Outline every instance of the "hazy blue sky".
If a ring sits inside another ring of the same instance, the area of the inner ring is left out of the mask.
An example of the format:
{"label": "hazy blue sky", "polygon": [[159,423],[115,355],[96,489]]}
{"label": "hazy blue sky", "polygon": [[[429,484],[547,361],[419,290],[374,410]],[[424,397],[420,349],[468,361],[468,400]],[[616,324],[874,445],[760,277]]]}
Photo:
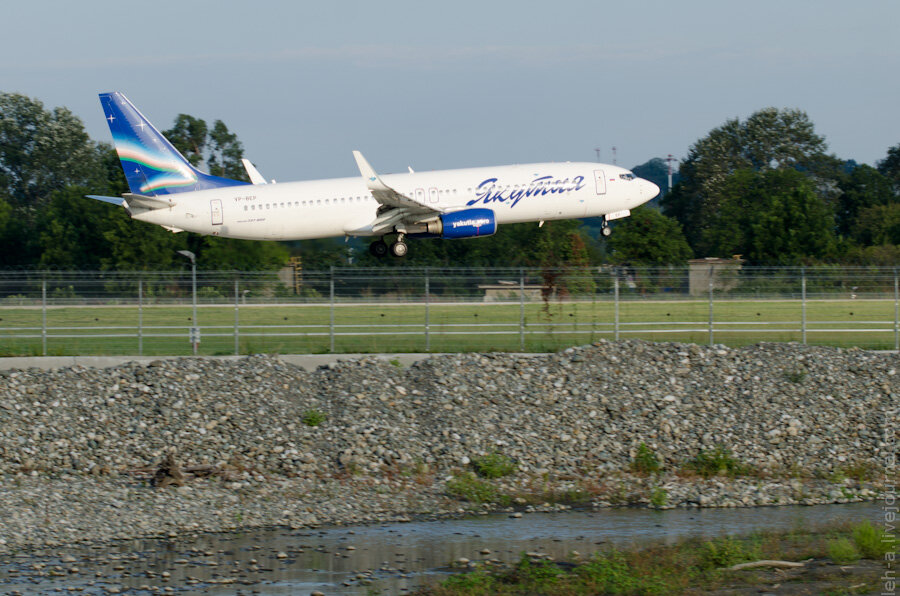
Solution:
{"label": "hazy blue sky", "polygon": [[81,117],[94,139],[110,141],[96,93],[121,90],[160,128],[169,128],[178,112],[224,122],[243,140],[246,153],[266,176],[284,181],[357,174],[350,150],[361,149],[379,172],[539,161],[594,160],[599,146],[602,160],[612,162],[611,146],[618,147],[618,163],[629,167],[668,153],[684,158],[690,144],[730,117],[745,117],[766,105],[805,109],[836,155],[872,164],[884,156],[888,147],[900,143],[900,0],[661,1],[584,1],[314,2],[159,0],[150,3],[34,0],[3,3],[0,42],[0,91],[25,93],[51,106],[65,105]]}

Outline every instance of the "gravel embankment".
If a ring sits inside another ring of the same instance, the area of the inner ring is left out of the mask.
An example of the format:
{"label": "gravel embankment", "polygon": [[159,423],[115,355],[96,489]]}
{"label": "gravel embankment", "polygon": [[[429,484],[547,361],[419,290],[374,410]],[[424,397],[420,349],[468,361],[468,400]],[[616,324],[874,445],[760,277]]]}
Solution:
{"label": "gravel embankment", "polygon": [[[497,451],[517,461],[518,473],[500,482],[510,491],[582,489],[592,494],[596,505],[647,501],[653,488],[664,487],[672,505],[726,506],[847,501],[874,497],[887,449],[885,431],[896,433],[900,397],[897,355],[766,343],[742,349],[628,341],[606,342],[543,356],[472,354],[434,357],[404,369],[374,358],[339,363],[308,372],[263,355],[229,362],[189,358],[101,369],[21,370],[0,373],[0,552],[29,545],[258,526],[374,521],[422,513],[450,514],[465,505],[444,496],[444,483],[453,471],[467,467],[474,456]],[[134,472],[157,464],[172,446],[183,465],[210,464],[229,471],[227,476],[195,481],[180,489],[151,489]],[[720,445],[729,448],[737,459],[759,469],[763,477],[703,480],[673,474],[687,458]],[[668,472],[659,478],[625,474],[641,441],[656,451]],[[868,469],[875,485],[842,479]],[[302,420],[313,410],[325,414],[320,426],[309,426]]]}

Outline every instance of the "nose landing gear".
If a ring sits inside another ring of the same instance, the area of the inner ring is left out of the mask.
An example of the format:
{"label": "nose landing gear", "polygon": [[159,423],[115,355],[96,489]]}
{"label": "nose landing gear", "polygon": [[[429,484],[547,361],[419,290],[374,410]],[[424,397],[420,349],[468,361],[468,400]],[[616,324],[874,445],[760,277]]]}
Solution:
{"label": "nose landing gear", "polygon": [[602,221],[601,228],[601,233],[604,237],[608,237],[611,235],[612,231],[606,218],[604,217]]}

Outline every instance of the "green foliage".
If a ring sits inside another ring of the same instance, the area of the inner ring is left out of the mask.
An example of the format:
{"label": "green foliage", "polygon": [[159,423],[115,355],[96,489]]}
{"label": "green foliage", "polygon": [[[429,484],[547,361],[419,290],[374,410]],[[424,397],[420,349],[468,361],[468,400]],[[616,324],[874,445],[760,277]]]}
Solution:
{"label": "green foliage", "polygon": [[478,504],[495,502],[498,497],[497,490],[491,484],[484,480],[479,479],[476,475],[470,472],[455,475],[446,485],[446,491],[449,496],[461,499]]}
{"label": "green foliage", "polygon": [[883,205],[876,205],[862,210],[853,225],[852,234],[857,241],[864,245],[900,245],[900,202]]}
{"label": "green foliage", "polygon": [[880,173],[891,180],[897,192],[900,193],[900,144],[890,147],[885,158],[877,163],[877,168]]}
{"label": "green foliage", "polygon": [[309,409],[304,412],[301,418],[302,423],[307,426],[314,427],[321,425],[326,420],[327,416],[324,412],[316,409]]}
{"label": "green foliage", "polygon": [[863,556],[870,559],[876,559],[880,560],[896,543],[893,538],[884,529],[876,528],[867,520],[853,528],[852,534],[853,542]]}
{"label": "green foliage", "polygon": [[827,541],[826,551],[829,558],[837,564],[847,564],[855,562],[860,559],[860,553],[851,541],[845,537]]}
{"label": "green foliage", "polygon": [[668,497],[667,492],[664,488],[660,487],[655,487],[651,493],[650,500],[650,504],[655,507],[665,507],[668,503]]}
{"label": "green foliage", "polygon": [[685,238],[680,224],[675,219],[667,217],[655,209],[648,207],[639,207],[633,211],[631,216],[615,226],[614,230],[608,241],[608,246],[614,263],[653,265],[683,264],[694,255]]}
{"label": "green foliage", "polygon": [[836,255],[836,238],[833,232],[833,215],[829,207],[817,193],[811,179],[797,170],[769,170],[762,172],[751,170],[739,170],[726,177],[718,186],[717,206],[714,213],[705,214],[707,227],[698,234],[696,249],[706,256],[728,257],[739,253],[756,265],[787,265],[800,263],[809,258],[825,259]]}
{"label": "green foliage", "polygon": [[[885,206],[899,199],[896,195],[890,179],[871,166],[861,164],[839,178],[838,183],[840,194],[837,204],[836,222],[838,233],[845,235],[850,235],[852,231],[854,238],[859,239],[854,229],[858,226],[857,219],[862,212],[876,206]],[[863,242],[869,245],[873,242]]]}
{"label": "green foliage", "polygon": [[198,266],[207,269],[227,269],[241,271],[274,270],[283,266],[289,259],[289,252],[284,245],[276,242],[243,240],[208,236],[204,236],[198,250]]}
{"label": "green foliage", "polygon": [[478,475],[484,478],[494,479],[514,474],[517,468],[516,463],[506,456],[496,452],[482,456],[472,458],[472,464]]}
{"label": "green foliage", "polygon": [[46,110],[40,101],[15,93],[0,93],[0,181],[6,186],[2,190],[16,206],[36,206],[45,204],[51,193],[68,185],[81,185],[100,188],[105,187],[105,179],[99,147],[90,140],[80,119],[63,107]]}
{"label": "green foliage", "polygon": [[635,472],[644,473],[656,473],[660,471],[661,466],[656,453],[642,441],[638,447],[636,455],[630,465],[630,469]]}
{"label": "green foliage", "polygon": [[728,567],[743,562],[760,558],[758,548],[749,545],[743,541],[730,537],[726,537],[706,542],[700,552],[700,568],[714,569]]}
{"label": "green foliage", "polygon": [[243,147],[235,134],[230,132],[225,124],[219,120],[214,121],[211,131],[205,120],[185,114],[178,114],[172,128],[162,133],[189,162],[199,169],[203,169],[214,175],[238,180],[249,181],[246,172],[241,162],[243,155]]}
{"label": "green foliage", "polygon": [[699,256],[714,256],[705,250],[700,236],[711,227],[709,219],[717,216],[721,202],[723,186],[730,175],[739,170],[747,170],[760,172],[775,169],[794,169],[800,167],[812,172],[820,170],[826,146],[823,138],[815,134],[813,125],[806,114],[799,110],[766,108],[756,112],[743,122],[737,119],[728,120],[692,145],[687,158],[680,166],[681,181],[661,202],[666,214],[675,217],[683,226],[689,243]]}
{"label": "green foliage", "polygon": [[802,369],[796,369],[792,370],[785,371],[784,375],[785,379],[792,383],[801,384],[805,380],[807,376],[807,372]]}
{"label": "green foliage", "polygon": [[703,450],[696,456],[685,463],[685,468],[696,473],[705,478],[709,478],[718,475],[724,475],[732,477],[749,474],[753,471],[750,466],[741,462],[734,457],[729,449],[719,446],[711,450]]}

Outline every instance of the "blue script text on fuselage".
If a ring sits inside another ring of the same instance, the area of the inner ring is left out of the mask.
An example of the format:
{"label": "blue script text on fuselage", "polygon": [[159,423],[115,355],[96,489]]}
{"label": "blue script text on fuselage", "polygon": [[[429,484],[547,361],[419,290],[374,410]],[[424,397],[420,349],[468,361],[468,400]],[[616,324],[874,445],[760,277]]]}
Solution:
{"label": "blue script text on fuselage", "polygon": [[467,206],[472,206],[479,202],[486,204],[493,202],[508,203],[510,207],[514,207],[519,201],[526,197],[556,193],[562,193],[580,190],[584,185],[584,176],[576,176],[571,179],[555,179],[551,176],[542,176],[535,179],[523,188],[510,188],[497,185],[498,179],[494,178],[486,179],[476,187],[477,198],[466,202]]}

